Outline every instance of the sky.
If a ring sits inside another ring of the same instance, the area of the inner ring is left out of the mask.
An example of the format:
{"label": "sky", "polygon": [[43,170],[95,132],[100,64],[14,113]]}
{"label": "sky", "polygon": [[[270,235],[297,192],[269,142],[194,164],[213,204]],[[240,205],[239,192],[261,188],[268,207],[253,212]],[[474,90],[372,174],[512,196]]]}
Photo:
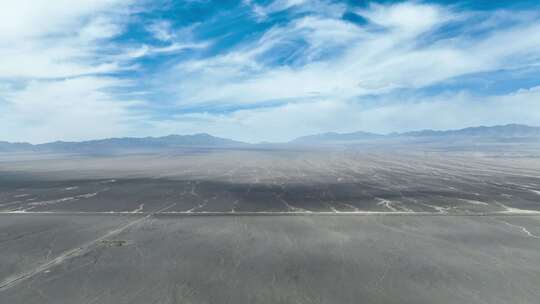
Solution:
{"label": "sky", "polygon": [[204,133],[248,142],[287,141],[300,136],[331,131],[340,132],[366,131],[384,133],[426,129],[452,129],[472,126],[516,123],[540,126],[540,1],[480,0],[473,1],[247,0],[179,0],[1,0],[0,5],[0,141],[41,143],[58,140],[73,141],[114,137]]}

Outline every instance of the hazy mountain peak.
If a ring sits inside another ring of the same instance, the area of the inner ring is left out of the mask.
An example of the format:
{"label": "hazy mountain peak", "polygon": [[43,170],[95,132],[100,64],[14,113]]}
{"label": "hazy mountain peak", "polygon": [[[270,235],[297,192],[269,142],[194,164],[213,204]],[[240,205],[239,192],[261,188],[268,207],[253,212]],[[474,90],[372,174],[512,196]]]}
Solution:
{"label": "hazy mountain peak", "polygon": [[48,143],[34,145],[26,143],[0,143],[0,151],[24,151],[49,152],[100,153],[133,152],[163,150],[173,150],[178,148],[195,147],[229,147],[245,145],[245,143],[240,142],[229,139],[212,136],[206,133],[197,133],[199,134],[181,135],[177,135],[173,134],[161,137],[141,137],[143,138],[132,137],[112,138],[82,141],[78,142],[68,141],[56,141]]}
{"label": "hazy mountain peak", "polygon": [[448,130],[426,130],[406,132],[398,135],[400,136],[418,137],[429,136],[454,136],[477,137],[535,137],[540,136],[540,127],[535,127],[519,124],[509,124],[505,125],[485,126],[462,128],[464,129]]}
{"label": "hazy mountain peak", "polygon": [[487,139],[500,138],[540,138],[540,127],[534,127],[521,124],[506,124],[508,125],[484,126],[470,127],[461,129],[449,130],[436,130],[428,129],[398,133],[396,132],[384,135],[361,131],[349,133],[340,133],[332,132],[303,136],[292,141],[295,143],[321,143],[365,141],[377,139],[406,138],[462,138],[483,138]]}
{"label": "hazy mountain peak", "polygon": [[[131,137],[100,139],[77,142],[69,141],[56,141],[48,143],[34,145],[27,143],[18,143],[0,142],[0,151],[7,152],[29,151],[40,152],[87,153],[129,153],[159,151],[168,151],[185,148],[225,148],[244,147],[249,144],[225,138],[216,137],[206,133],[198,133],[185,135],[172,134],[161,137]],[[297,144],[318,144],[365,143],[375,142],[380,143],[398,140],[402,144],[409,142],[444,142],[448,143],[463,140],[473,140],[478,142],[487,141],[491,142],[502,141],[516,141],[531,140],[536,141],[540,140],[540,127],[535,127],[519,124],[509,124],[505,125],[471,127],[455,130],[433,130],[429,129],[399,133],[391,133],[385,135],[361,131],[347,133],[329,132],[299,137],[291,142]]]}

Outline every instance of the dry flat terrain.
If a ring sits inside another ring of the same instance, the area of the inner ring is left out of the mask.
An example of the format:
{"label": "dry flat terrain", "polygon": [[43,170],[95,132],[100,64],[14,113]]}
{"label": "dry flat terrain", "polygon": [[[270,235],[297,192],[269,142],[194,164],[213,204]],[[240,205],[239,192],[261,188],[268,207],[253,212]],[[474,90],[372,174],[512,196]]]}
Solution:
{"label": "dry flat terrain", "polygon": [[374,153],[347,151],[304,152],[300,151],[221,151],[221,152],[113,157],[49,156],[1,156],[0,168],[0,302],[5,303],[520,303],[538,303],[540,282],[540,159],[528,156],[496,157],[492,155],[464,153]]}
{"label": "dry flat terrain", "polygon": [[173,205],[165,212],[190,213],[226,213],[291,212],[299,214],[319,212],[338,213],[362,213],[371,212],[459,214],[491,214],[528,213],[540,211],[540,158],[525,157],[497,158],[472,154],[442,153],[364,153],[348,151],[305,152],[277,151],[238,151],[231,152],[195,153],[183,155],[153,155],[122,157],[98,157],[92,158],[76,156],[62,158],[21,160],[15,161],[7,159],[0,163],[0,212],[6,213],[75,212],[126,212],[143,213],[152,212],[164,206]]}

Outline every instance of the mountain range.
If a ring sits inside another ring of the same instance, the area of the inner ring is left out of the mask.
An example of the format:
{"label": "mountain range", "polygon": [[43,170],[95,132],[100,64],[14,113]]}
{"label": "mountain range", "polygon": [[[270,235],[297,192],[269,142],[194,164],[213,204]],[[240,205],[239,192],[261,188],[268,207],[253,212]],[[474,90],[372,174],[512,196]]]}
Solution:
{"label": "mountain range", "polygon": [[424,130],[399,133],[381,134],[365,132],[339,133],[331,132],[300,137],[292,141],[296,143],[322,143],[345,142],[363,141],[384,140],[430,140],[434,141],[443,140],[463,140],[467,139],[472,140],[511,140],[540,139],[540,127],[535,127],[517,124],[509,124],[507,125],[470,127],[468,128],[453,130]]}
{"label": "mountain range", "polygon": [[[113,153],[146,152],[174,150],[185,148],[206,148],[211,149],[244,148],[273,145],[280,145],[279,143],[251,144],[224,138],[217,137],[203,133],[190,135],[172,135],[161,137],[148,137],[138,138],[134,137],[116,138],[74,142],[57,141],[49,143],[39,144],[0,142],[0,152],[51,152],[74,153]],[[540,142],[540,127],[535,127],[517,124],[507,124],[509,125],[471,127],[457,130],[423,130],[400,133],[380,134],[365,132],[339,133],[333,132],[304,136],[295,139],[286,144],[293,145],[314,144],[366,143],[373,142],[392,142],[397,141],[402,143],[413,142],[439,142],[443,141],[449,143],[457,141],[480,142],[486,141],[488,142],[499,141],[503,142],[528,141]]]}
{"label": "mountain range", "polygon": [[18,143],[0,142],[0,151],[7,152],[18,152],[22,151],[37,152],[53,152],[76,153],[93,153],[91,154],[110,153],[139,152],[148,152],[164,150],[172,150],[180,148],[192,147],[205,148],[219,148],[238,147],[248,145],[241,142],[209,135],[204,133],[189,135],[172,135],[161,137],[150,137],[138,138],[134,137],[114,138],[76,142],[59,141],[34,145],[27,143]]}

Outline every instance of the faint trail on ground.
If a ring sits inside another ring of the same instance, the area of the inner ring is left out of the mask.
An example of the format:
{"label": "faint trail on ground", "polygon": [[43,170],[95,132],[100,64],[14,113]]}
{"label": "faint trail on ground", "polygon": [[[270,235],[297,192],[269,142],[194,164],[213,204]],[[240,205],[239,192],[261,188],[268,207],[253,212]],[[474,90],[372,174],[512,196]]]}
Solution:
{"label": "faint trail on ground", "polygon": [[0,282],[0,292],[16,285],[27,279],[31,278],[38,274],[75,257],[80,256],[90,251],[99,246],[99,242],[100,242],[120,233],[132,226],[141,222],[156,214],[169,209],[176,205],[176,203],[152,212],[144,216],[119,227],[94,240],[82,245],[81,246],[64,252],[55,258],[26,272],[20,273],[7,278]]}
{"label": "faint trail on ground", "polygon": [[510,223],[506,221],[501,221],[508,226],[518,229],[525,234],[530,237],[540,239],[540,236],[538,235],[536,235],[530,232],[526,227]]}

